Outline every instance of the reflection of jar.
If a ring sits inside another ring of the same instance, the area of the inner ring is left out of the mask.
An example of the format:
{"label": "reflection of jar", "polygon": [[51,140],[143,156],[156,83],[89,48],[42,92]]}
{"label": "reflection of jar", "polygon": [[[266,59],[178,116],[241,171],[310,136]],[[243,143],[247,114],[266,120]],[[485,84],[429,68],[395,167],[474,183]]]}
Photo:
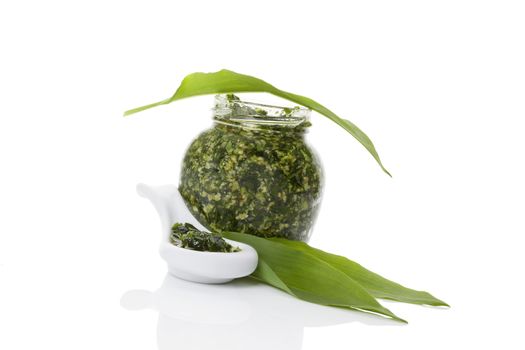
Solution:
{"label": "reflection of jar", "polygon": [[240,101],[235,95],[217,95],[214,113],[214,126],[201,134],[191,143],[183,160],[179,189],[190,210],[202,224],[212,230],[241,232],[264,237],[280,237],[304,241],[308,239],[320,205],[322,185],[322,170],[318,159],[310,147],[306,145],[304,138],[306,128],[310,126],[309,117],[310,111],[303,108],[285,108]]}

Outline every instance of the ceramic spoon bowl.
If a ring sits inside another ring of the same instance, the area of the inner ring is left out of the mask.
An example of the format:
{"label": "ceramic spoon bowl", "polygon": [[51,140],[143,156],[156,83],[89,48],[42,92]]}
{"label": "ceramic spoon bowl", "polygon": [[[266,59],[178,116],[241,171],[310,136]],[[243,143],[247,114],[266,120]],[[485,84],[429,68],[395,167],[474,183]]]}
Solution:
{"label": "ceramic spoon bowl", "polygon": [[231,245],[239,247],[241,251],[232,253],[212,252],[202,252],[178,247],[172,244],[169,239],[172,225],[177,222],[190,223],[200,230],[207,230],[195,218],[188,209],[176,186],[172,185],[150,186],[143,184],[137,184],[137,191],[139,195],[150,200],[159,214],[162,231],[160,249],[160,255],[167,263],[170,274],[189,281],[212,284],[225,283],[237,278],[243,277],[252,273],[256,268],[258,259],[256,251],[250,246],[246,244],[226,239]]}

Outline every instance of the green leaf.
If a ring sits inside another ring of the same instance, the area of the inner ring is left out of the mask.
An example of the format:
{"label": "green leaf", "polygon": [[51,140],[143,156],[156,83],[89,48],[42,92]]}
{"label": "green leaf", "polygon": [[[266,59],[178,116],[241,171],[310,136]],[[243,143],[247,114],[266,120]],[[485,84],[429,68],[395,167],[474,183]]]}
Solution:
{"label": "green leaf", "polygon": [[367,135],[354,124],[348,120],[342,118],[324,106],[309,98],[281,90],[262,80],[248,75],[241,74],[228,70],[223,69],[217,72],[209,73],[203,73],[199,72],[190,74],[186,76],[173,96],[165,100],[129,110],[124,113],[125,116],[158,106],[168,104],[177,100],[194,96],[221,93],[254,92],[265,92],[291,101],[311,109],[327,117],[347,131],[363,145],[370,153],[382,168],[384,172],[391,176],[382,163],[373,143]]}
{"label": "green leaf", "polygon": [[307,252],[326,262],[341,271],[354,280],[367,290],[370,294],[377,298],[385,299],[414,304],[436,306],[450,306],[442,300],[436,298],[427,292],[414,290],[403,286],[387,279],[342,256],[334,255],[312,247],[303,242],[289,240],[277,238],[271,238],[270,240],[287,246],[293,249]]}
{"label": "green leaf", "polygon": [[323,305],[334,306],[373,313],[382,315],[397,321],[406,322],[381,305],[375,298],[358,283],[346,274],[325,261],[320,259],[306,250],[296,249],[284,244],[271,240],[241,233],[227,232],[220,233],[227,238],[251,245],[257,251],[259,258],[259,265],[251,276],[258,280],[271,285],[303,300]]}

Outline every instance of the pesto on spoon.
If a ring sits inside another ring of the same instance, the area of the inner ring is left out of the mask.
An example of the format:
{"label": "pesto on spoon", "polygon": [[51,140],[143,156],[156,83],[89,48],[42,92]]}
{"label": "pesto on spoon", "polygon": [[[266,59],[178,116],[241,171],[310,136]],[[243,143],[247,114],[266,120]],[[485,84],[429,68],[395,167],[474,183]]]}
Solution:
{"label": "pesto on spoon", "polygon": [[175,223],[172,227],[172,231],[170,237],[170,242],[174,245],[183,248],[206,252],[223,252],[228,253],[241,251],[239,247],[235,247],[231,245],[222,237],[212,233],[198,230],[196,227],[188,223]]}

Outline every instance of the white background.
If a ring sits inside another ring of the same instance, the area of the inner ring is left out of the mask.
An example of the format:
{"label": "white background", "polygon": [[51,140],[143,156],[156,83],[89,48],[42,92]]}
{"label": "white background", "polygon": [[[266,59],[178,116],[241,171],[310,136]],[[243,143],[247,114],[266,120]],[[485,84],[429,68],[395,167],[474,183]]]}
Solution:
{"label": "white background", "polygon": [[[275,334],[285,335],[274,349],[366,349],[523,348],[523,249],[524,222],[525,10],[521,1],[267,1],[261,2],[235,1],[52,1],[2,1],[0,10],[0,349],[163,349],[171,341],[186,350],[215,334],[226,333],[235,345],[245,337],[235,327],[209,326],[178,320],[158,316],[157,310],[129,312],[119,304],[123,294],[132,289],[157,290],[167,271],[157,252],[159,224],[152,207],[134,192],[137,181],[152,184],[177,183],[181,157],[190,140],[211,124],[212,96],[188,99],[123,119],[124,110],[169,97],[187,73],[225,68],[263,78],[280,88],[312,97],[360,126],[371,137],[393,178],[386,176],[354,138],[318,114],[314,115],[309,140],[321,155],[327,177],[322,209],[310,244],[320,248],[345,255],[369,268],[410,287],[427,290],[451,304],[451,310],[385,302],[386,306],[410,322],[405,326],[345,310],[347,321],[324,327],[305,327],[303,335],[287,336],[273,325],[289,322],[270,317],[264,326],[239,325],[239,329],[249,329],[252,347],[263,344]],[[180,332],[186,326],[198,335],[190,340]],[[260,302],[270,309],[277,307],[262,297]],[[260,101],[274,101],[267,96],[256,95]],[[292,328],[307,325],[295,320]]]}

